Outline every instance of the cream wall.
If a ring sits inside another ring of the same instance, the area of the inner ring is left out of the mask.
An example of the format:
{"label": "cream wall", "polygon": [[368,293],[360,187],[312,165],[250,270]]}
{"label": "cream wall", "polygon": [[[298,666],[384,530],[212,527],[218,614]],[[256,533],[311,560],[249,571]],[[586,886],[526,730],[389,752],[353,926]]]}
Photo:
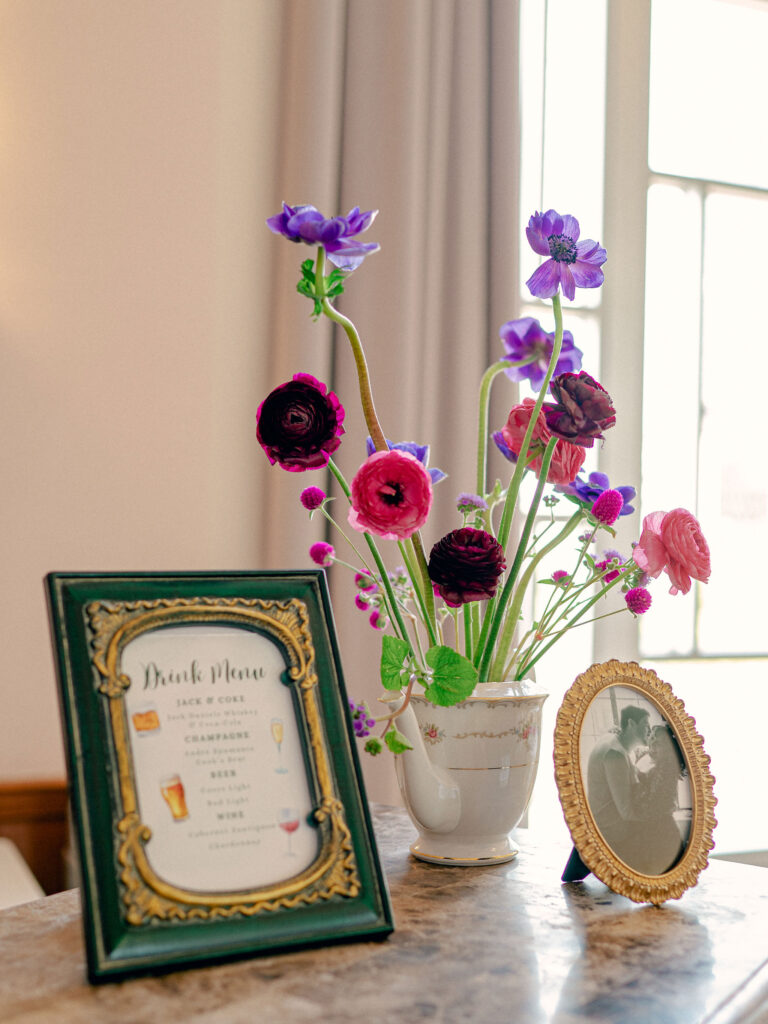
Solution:
{"label": "cream wall", "polygon": [[255,225],[273,201],[271,147],[278,104],[270,91],[269,58],[275,52],[280,0],[3,0],[0,4],[0,342],[2,387],[0,449],[2,580],[0,584],[0,781],[62,775],[64,768],[42,580],[48,570],[218,569],[255,567],[260,522],[253,416],[266,387],[262,379],[258,320],[267,300],[269,246],[255,244]]}

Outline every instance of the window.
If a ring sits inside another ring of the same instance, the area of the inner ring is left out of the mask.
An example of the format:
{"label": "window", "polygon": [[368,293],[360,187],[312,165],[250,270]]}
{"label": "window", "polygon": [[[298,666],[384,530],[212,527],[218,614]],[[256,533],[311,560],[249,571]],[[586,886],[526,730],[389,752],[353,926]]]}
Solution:
{"label": "window", "polygon": [[[763,402],[749,378],[759,372],[758,348],[763,346],[759,272],[762,239],[768,237],[768,149],[762,129],[766,86],[761,68],[768,45],[768,0],[651,0],[616,6],[590,0],[521,0],[522,157],[521,206],[524,224],[533,209],[554,208],[577,215],[585,233],[606,245],[611,289],[577,294],[576,304],[564,304],[567,321],[591,371],[600,359],[599,376],[616,398],[622,433],[620,446],[612,434],[596,457],[614,484],[641,484],[640,516],[632,516],[624,545],[637,536],[644,513],[683,505],[698,515],[713,552],[713,579],[685,597],[668,595],[664,577],[653,586],[653,610],[637,625],[626,615],[594,624],[591,637],[569,638],[551,651],[539,676],[551,691],[549,714],[552,722],[564,688],[592,661],[613,657],[641,660],[669,682],[697,720],[717,779],[717,850],[768,849],[768,830],[750,810],[745,778],[762,778],[760,716],[743,713],[764,703],[768,676],[768,642],[764,638],[761,586],[768,564],[763,538],[768,527],[768,486],[758,428]],[[537,787],[533,815],[559,814],[545,768]],[[543,316],[524,289],[522,315]],[[534,264],[526,251],[521,261],[524,281]],[[622,260],[610,261],[618,244]]]}

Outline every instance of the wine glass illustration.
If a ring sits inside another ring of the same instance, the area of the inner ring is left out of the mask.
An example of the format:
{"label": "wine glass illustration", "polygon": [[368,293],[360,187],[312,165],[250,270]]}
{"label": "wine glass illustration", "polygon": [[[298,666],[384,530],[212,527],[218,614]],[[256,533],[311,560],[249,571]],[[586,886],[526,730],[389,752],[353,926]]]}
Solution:
{"label": "wine glass illustration", "polygon": [[279,811],[278,818],[278,825],[287,835],[287,856],[295,856],[291,844],[291,834],[297,830],[299,826],[299,819],[298,812],[291,808],[283,808]]}
{"label": "wine glass illustration", "polygon": [[[283,719],[276,717],[271,720],[270,727],[272,737],[277,747],[279,759],[281,755],[281,748],[284,737],[284,728]],[[287,772],[287,769],[283,767],[282,762],[279,760],[277,769],[275,769],[276,773],[283,774]]]}

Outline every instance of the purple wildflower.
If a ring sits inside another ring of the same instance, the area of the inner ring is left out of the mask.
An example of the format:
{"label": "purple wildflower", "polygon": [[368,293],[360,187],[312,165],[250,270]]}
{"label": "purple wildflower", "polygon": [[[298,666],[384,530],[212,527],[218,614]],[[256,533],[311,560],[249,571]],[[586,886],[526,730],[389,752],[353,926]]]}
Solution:
{"label": "purple wildflower", "polygon": [[318,244],[323,245],[331,262],[344,271],[351,271],[357,268],[368,254],[380,249],[379,243],[361,243],[354,237],[367,229],[379,211],[368,211],[362,214],[356,205],[345,217],[325,218],[313,205],[300,205],[292,208],[284,202],[282,212],[268,219],[266,223],[272,232],[282,235],[291,241],[313,245]]}
{"label": "purple wildflower", "polygon": [[530,218],[526,233],[529,243],[537,254],[549,257],[526,282],[529,289],[534,296],[544,299],[553,297],[562,285],[563,294],[570,300],[574,300],[576,287],[587,288],[599,287],[605,278],[600,267],[606,262],[607,254],[595,241],[588,239],[579,242],[580,228],[577,219],[570,215],[561,215],[551,209],[544,214],[537,212]]}
{"label": "purple wildflower", "polygon": [[316,542],[309,547],[309,554],[312,560],[319,566],[326,567],[331,565],[335,556],[335,549],[331,544],[324,542]]}
{"label": "purple wildflower", "polygon": [[311,486],[306,488],[301,492],[300,497],[301,502],[306,510],[313,511],[321,506],[326,497],[325,491],[315,486]]}
{"label": "purple wildflower", "polygon": [[570,582],[570,574],[564,570],[557,570],[552,573],[552,578],[555,583],[564,587],[568,586]]}
{"label": "purple wildflower", "polygon": [[[389,450],[399,450],[412,455],[426,468],[433,485],[446,478],[447,474],[438,468],[428,468],[429,454],[429,445],[420,445],[414,442],[393,442],[385,438]],[[366,440],[366,450],[369,457],[375,453],[375,446],[370,435]]]}
{"label": "purple wildflower", "polygon": [[458,495],[456,500],[457,510],[463,514],[469,514],[478,511],[483,511],[488,509],[488,503],[479,495],[466,492],[463,492]]}
{"label": "purple wildflower", "polygon": [[634,507],[629,503],[636,497],[636,489],[630,486],[623,486],[612,488],[607,475],[599,472],[592,472],[585,481],[579,475],[572,483],[565,485],[556,485],[555,490],[566,495],[573,500],[590,508],[602,493],[610,489],[618,491],[622,496],[624,503],[619,516],[625,516],[634,512]]}
{"label": "purple wildflower", "polygon": [[375,720],[371,715],[365,702],[357,704],[349,697],[348,702],[355,734],[359,738],[363,738],[369,736],[371,729],[376,725]]}
{"label": "purple wildflower", "polygon": [[369,624],[375,629],[384,629],[388,622],[387,618],[383,613],[378,610],[374,609],[369,616]]}
{"label": "purple wildflower", "polygon": [[[505,372],[510,379],[517,382],[528,379],[533,390],[539,391],[543,382],[552,356],[554,341],[554,333],[546,333],[537,319],[526,317],[509,321],[501,327],[499,333],[505,346],[507,359],[518,361],[533,356],[533,361],[521,366],[509,368]],[[582,363],[582,352],[574,345],[572,333],[566,329],[563,333],[561,352],[553,374],[580,370]]]}

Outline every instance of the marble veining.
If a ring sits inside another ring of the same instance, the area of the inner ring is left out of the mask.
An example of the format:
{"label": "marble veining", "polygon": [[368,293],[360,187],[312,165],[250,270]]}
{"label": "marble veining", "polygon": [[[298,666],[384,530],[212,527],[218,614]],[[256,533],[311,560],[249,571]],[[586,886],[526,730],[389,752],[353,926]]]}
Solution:
{"label": "marble veining", "polygon": [[255,1020],[282,1022],[438,1021],[447,1024],[540,1024],[727,1024],[768,1022],[768,980],[760,971],[768,956],[768,870],[712,861],[696,888],[660,907],[640,906],[612,893],[594,878],[564,886],[558,881],[569,849],[561,844],[537,845],[535,832],[519,831],[520,855],[510,863],[479,869],[450,868],[418,862],[407,851],[415,833],[402,809],[374,808],[376,834],[393,901],[397,931],[384,942],[363,942],[270,956],[93,987],[87,984],[78,891],[71,891],[0,912],[0,1021],[21,1024],[129,1023],[166,1024],[168,1020],[213,1024],[251,1024]]}

